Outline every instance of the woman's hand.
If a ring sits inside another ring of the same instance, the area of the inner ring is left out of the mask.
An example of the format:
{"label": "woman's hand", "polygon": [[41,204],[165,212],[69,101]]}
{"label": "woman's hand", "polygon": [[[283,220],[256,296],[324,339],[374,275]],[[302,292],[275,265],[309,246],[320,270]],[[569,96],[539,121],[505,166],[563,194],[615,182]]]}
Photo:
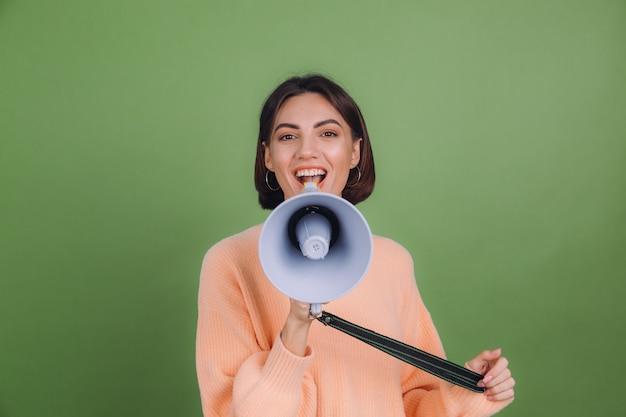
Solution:
{"label": "woman's hand", "polygon": [[290,299],[290,310],[283,328],[281,332],[281,339],[285,347],[294,354],[300,356],[304,356],[306,351],[308,332],[312,322],[317,317],[310,314],[310,304]]}
{"label": "woman's hand", "polygon": [[502,352],[500,348],[493,350],[485,350],[465,364],[465,367],[484,376],[478,383],[478,387],[485,387],[485,394],[490,401],[497,401],[510,400],[514,398],[514,390],[515,382],[508,367],[508,360],[502,356]]}
{"label": "woman's hand", "polygon": [[290,299],[290,309],[288,317],[306,324],[310,324],[312,320],[317,317],[310,315],[311,304],[305,302],[297,301],[293,299]]}

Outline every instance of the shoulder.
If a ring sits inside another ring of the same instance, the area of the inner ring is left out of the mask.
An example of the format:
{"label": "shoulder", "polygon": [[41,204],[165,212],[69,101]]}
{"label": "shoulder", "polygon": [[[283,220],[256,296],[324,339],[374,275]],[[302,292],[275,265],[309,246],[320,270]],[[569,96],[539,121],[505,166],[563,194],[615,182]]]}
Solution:
{"label": "shoulder", "polygon": [[391,239],[375,235],[373,237],[374,245],[374,249],[371,267],[373,273],[380,273],[386,276],[396,276],[403,281],[406,279],[410,281],[414,281],[414,265],[412,256],[406,248],[397,242]]}
{"label": "shoulder", "polygon": [[249,254],[258,252],[258,241],[262,225],[256,225],[243,231],[223,239],[219,241],[209,248],[205,255],[205,262],[212,259],[230,259],[234,256],[236,257],[243,254],[249,255]]}
{"label": "shoulder", "polygon": [[213,245],[209,250],[220,250],[235,247],[239,248],[242,245],[256,244],[258,240],[262,226],[260,224],[251,227],[245,230],[238,233],[222,239]]}
{"label": "shoulder", "polygon": [[374,235],[373,238],[375,253],[376,256],[387,259],[392,262],[396,261],[409,262],[412,266],[412,259],[411,255],[407,249],[399,243],[389,238],[376,235]]}

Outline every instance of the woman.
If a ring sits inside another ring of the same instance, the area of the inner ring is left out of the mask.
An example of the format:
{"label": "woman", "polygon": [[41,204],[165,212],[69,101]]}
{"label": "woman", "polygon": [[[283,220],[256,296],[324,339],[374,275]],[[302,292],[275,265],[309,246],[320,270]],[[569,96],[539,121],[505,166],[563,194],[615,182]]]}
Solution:
{"label": "woman", "polygon": [[[337,331],[314,322],[309,304],[289,299],[273,287],[263,272],[258,256],[260,224],[218,243],[207,252],[202,267],[199,295],[199,314],[197,336],[197,369],[204,416],[429,416],[486,416],[494,414],[512,401],[515,383],[500,349],[484,351],[468,362],[466,367],[484,376],[478,385],[485,388],[485,393],[476,393],[450,384]],[[336,194],[357,205],[372,193],[375,179],[373,156],[365,123],[358,106],[342,88],[322,75],[291,78],[279,85],[267,99],[261,113],[255,169],[255,183],[261,206],[269,210],[301,192],[305,182],[315,182],[321,191]],[[436,330],[416,286],[411,257],[403,247],[391,240],[375,236],[373,260],[367,274],[352,292],[324,306],[327,310],[362,326],[442,357],[444,352]]]}

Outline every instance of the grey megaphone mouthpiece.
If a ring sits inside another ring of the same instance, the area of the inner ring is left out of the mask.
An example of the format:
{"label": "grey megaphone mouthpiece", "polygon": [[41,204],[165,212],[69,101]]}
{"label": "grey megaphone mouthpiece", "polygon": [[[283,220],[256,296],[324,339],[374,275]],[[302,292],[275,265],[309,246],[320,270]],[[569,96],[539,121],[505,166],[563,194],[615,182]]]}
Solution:
{"label": "grey megaphone mouthpiece", "polygon": [[324,259],[329,250],[330,246],[331,233],[332,229],[329,221],[324,215],[313,212],[301,218],[296,225],[295,231],[299,245],[303,255],[312,260],[317,260]]}

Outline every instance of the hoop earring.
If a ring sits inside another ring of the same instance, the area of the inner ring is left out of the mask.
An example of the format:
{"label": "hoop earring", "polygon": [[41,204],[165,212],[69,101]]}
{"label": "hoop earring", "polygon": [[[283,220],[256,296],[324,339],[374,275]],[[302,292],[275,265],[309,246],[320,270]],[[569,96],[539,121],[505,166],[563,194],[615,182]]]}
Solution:
{"label": "hoop earring", "polygon": [[357,176],[356,181],[352,184],[346,184],[346,187],[349,188],[354,188],[359,182],[361,178],[361,172],[359,167],[358,165],[354,167],[357,169]]}
{"label": "hoop earring", "polygon": [[269,177],[270,170],[266,171],[265,180],[267,186],[270,191],[274,192],[279,190],[280,189],[280,185],[279,185],[275,188],[271,187],[269,181]]}

